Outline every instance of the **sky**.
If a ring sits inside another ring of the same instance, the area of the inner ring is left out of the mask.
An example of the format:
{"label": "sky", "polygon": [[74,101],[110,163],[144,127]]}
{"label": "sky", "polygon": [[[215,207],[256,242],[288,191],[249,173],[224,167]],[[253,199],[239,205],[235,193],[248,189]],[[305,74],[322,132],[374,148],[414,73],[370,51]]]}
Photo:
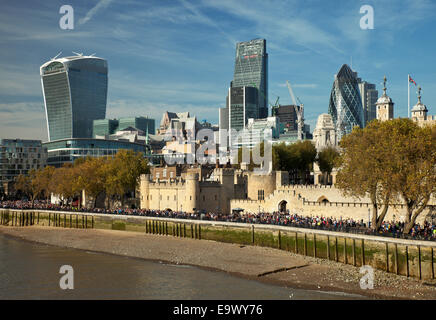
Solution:
{"label": "sky", "polygon": [[[225,99],[233,73],[236,43],[262,37],[267,39],[269,100],[273,105],[278,96],[280,104],[291,104],[291,99],[285,83],[288,79],[293,86],[295,95],[304,103],[306,121],[313,131],[318,115],[327,112],[334,76],[345,62],[364,80],[376,84],[381,95],[383,76],[387,77],[387,93],[395,102],[394,117],[407,117],[407,77],[409,73],[422,89],[422,100],[432,114],[436,114],[436,21],[434,17],[436,1],[428,0],[334,0],[173,0],[98,0],[77,1],[29,0],[0,0],[0,138],[48,139],[39,67],[62,51],[61,56],[71,56],[73,51],[87,55],[92,54],[107,59],[109,71],[107,118],[130,116],[148,116],[154,118],[158,124],[164,111],[182,112],[188,111],[199,119],[218,124],[218,108],[225,106]],[[60,6],[70,4],[74,10],[74,30],[62,30],[58,22],[64,14],[59,14]],[[364,14],[359,11],[363,5],[370,5],[374,10],[374,29],[361,29],[360,21]],[[416,103],[416,87],[411,85],[411,107]]]}

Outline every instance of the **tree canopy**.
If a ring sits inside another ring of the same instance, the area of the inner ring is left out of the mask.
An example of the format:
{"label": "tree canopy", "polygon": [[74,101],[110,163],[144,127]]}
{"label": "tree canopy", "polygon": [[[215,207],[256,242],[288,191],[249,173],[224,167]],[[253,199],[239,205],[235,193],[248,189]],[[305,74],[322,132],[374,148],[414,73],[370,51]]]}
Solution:
{"label": "tree canopy", "polygon": [[368,195],[373,205],[372,227],[378,229],[386,215],[390,203],[401,198],[407,209],[404,232],[408,233],[415,223],[418,216],[424,210],[436,188],[436,147],[434,129],[427,127],[421,128],[413,121],[401,118],[382,122],[376,120],[370,122],[366,128],[354,128],[351,134],[344,136],[340,143],[342,153],[338,162],[339,170],[335,184],[347,195],[361,198]]}

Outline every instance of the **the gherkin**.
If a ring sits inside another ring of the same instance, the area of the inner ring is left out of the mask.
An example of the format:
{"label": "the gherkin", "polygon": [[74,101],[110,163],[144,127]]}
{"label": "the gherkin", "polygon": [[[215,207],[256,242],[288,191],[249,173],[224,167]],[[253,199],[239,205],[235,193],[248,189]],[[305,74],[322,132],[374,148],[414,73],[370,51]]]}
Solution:
{"label": "the gherkin", "polygon": [[364,127],[364,116],[360,93],[358,84],[357,73],[352,71],[348,65],[344,64],[335,77],[331,93],[328,113],[331,115],[335,126],[338,138],[339,139],[344,135],[350,133],[354,126]]}

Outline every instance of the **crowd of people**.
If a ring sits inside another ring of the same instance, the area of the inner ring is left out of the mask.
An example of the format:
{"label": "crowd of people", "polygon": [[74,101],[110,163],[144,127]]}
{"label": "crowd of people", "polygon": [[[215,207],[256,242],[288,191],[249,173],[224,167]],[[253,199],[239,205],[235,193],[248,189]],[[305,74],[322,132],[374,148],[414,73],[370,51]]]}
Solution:
{"label": "crowd of people", "polygon": [[0,202],[0,208],[31,209],[62,211],[87,212],[93,213],[126,215],[170,218],[217,221],[256,224],[266,224],[305,228],[320,229],[325,230],[395,237],[426,240],[436,240],[436,224],[425,221],[423,226],[416,224],[407,235],[403,234],[404,226],[404,222],[396,221],[384,221],[377,232],[369,225],[362,220],[358,221],[350,218],[344,219],[314,216],[302,216],[297,214],[283,213],[278,212],[253,214],[249,213],[242,214],[238,213],[227,215],[212,212],[198,213],[179,212],[168,210],[125,209],[79,208],[66,205],[53,204],[47,201],[37,201],[33,202],[20,200],[18,201],[4,201]]}

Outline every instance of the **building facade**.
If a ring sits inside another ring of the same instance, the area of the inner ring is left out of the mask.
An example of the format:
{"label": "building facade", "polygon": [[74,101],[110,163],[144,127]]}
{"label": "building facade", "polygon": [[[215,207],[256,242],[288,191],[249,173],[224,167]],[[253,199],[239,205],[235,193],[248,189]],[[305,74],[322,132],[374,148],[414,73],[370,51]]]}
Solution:
{"label": "building facade", "polygon": [[105,119],[93,120],[93,137],[100,136],[104,136],[114,134],[127,128],[135,128],[144,132],[144,133],[155,134],[155,120],[147,117],[127,117],[129,118],[109,119]]}
{"label": "building facade", "polygon": [[266,51],[266,39],[254,39],[250,41],[237,43],[235,60],[234,75],[231,87],[254,87],[257,91],[257,102],[258,116],[255,118],[266,118],[268,114],[268,55]]}
{"label": "building facade", "polygon": [[43,64],[40,68],[40,72],[45,109],[47,121],[48,141],[70,138],[91,138],[92,134],[93,120],[105,118],[106,110],[108,79],[108,70],[107,61],[99,57],[77,55],[75,56],[54,59]]}
{"label": "building facade", "polygon": [[39,169],[45,167],[47,163],[47,148],[42,146],[42,142],[38,140],[4,139],[0,139],[0,191],[9,194],[10,184],[14,182],[15,178],[21,174],[26,175],[32,169]]}
{"label": "building facade", "polygon": [[109,156],[114,156],[120,149],[132,150],[138,152],[142,152],[145,156],[148,152],[145,144],[140,143],[116,140],[95,139],[89,138],[77,138],[73,139],[64,139],[42,143],[43,145],[48,150],[47,164],[56,167],[60,167],[66,163],[72,163],[79,158]]}
{"label": "building facade", "polygon": [[364,118],[364,125],[377,118],[376,117],[376,104],[378,97],[378,92],[376,88],[375,84],[372,84],[365,81],[361,81],[358,85],[360,91],[362,102]]}
{"label": "building facade", "polygon": [[342,136],[351,132],[354,126],[364,127],[364,116],[362,102],[359,89],[357,76],[356,72],[353,72],[348,65],[344,64],[335,77],[331,93],[328,112],[332,117],[336,130],[338,140],[340,140]]}

